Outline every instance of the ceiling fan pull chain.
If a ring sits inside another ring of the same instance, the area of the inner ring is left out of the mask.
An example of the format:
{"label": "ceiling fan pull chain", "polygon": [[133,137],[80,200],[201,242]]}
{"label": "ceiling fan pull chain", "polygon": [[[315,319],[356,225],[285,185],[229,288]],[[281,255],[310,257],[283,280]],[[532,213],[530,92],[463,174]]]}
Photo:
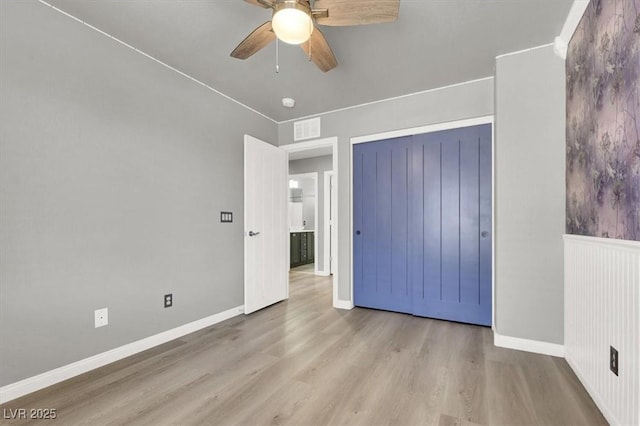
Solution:
{"label": "ceiling fan pull chain", "polygon": [[276,73],[279,73],[279,41],[276,37]]}
{"label": "ceiling fan pull chain", "polygon": [[[308,59],[310,63],[312,60],[312,46],[311,39],[310,37],[307,41],[307,42],[309,46],[309,57]],[[313,30],[313,22],[310,23],[311,27],[311,33]]]}

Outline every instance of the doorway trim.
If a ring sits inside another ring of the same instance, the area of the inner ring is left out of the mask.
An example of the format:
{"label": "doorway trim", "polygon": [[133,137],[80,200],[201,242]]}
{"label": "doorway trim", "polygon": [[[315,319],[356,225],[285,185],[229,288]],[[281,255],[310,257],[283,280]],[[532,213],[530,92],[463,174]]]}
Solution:
{"label": "doorway trim", "polygon": [[333,171],[324,171],[323,176],[323,189],[324,187],[323,196],[323,210],[324,210],[323,214],[325,219],[323,224],[324,228],[324,241],[323,260],[324,258],[323,270],[326,275],[331,275],[334,269],[332,266],[332,254],[335,253],[335,248],[334,227],[332,222],[336,215],[334,208],[335,204],[335,194],[331,187],[332,185],[334,175]]}
{"label": "doorway trim", "polygon": [[[321,139],[282,145],[279,147],[289,154],[295,152],[301,152],[318,148],[331,147],[332,153],[332,162],[334,187],[335,197],[334,195],[335,204],[333,205],[335,213],[339,213],[338,199],[337,195],[338,187],[338,137],[330,137]],[[333,284],[333,307],[340,309],[351,309],[351,301],[338,300],[339,276],[339,270],[338,266],[339,258],[339,248],[337,244],[335,246],[336,250],[333,254],[334,265]],[[334,214],[332,233],[333,240],[336,241],[338,225],[338,214]],[[287,161],[287,176],[289,173]]]}
{"label": "doorway trim", "polygon": [[487,115],[466,119],[456,120],[409,128],[390,131],[354,137],[350,138],[350,189],[349,193],[350,225],[350,238],[349,242],[350,248],[350,303],[353,308],[354,280],[354,271],[353,262],[354,258],[353,231],[354,222],[353,211],[353,153],[355,144],[370,142],[394,138],[434,132],[444,130],[448,130],[485,124],[491,124],[492,134],[491,138],[492,160],[491,180],[492,196],[491,204],[492,206],[492,228],[493,232],[492,245],[492,328],[495,332],[496,295],[495,288],[495,239],[496,232],[495,223],[496,219],[495,214],[495,122],[494,115]]}

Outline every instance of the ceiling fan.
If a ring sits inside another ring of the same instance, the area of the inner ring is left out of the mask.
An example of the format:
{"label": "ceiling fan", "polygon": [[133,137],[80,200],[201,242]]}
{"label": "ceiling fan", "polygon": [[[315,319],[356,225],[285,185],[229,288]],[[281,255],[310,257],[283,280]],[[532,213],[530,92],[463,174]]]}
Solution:
{"label": "ceiling fan", "polygon": [[260,50],[277,38],[286,43],[300,45],[305,54],[325,73],[337,66],[337,61],[327,41],[317,25],[338,26],[345,26],[374,24],[394,21],[398,18],[399,4],[400,0],[315,0],[313,8],[308,0],[244,0],[249,3],[273,11],[272,19],[259,26],[234,49],[230,56],[240,59],[246,59]]}

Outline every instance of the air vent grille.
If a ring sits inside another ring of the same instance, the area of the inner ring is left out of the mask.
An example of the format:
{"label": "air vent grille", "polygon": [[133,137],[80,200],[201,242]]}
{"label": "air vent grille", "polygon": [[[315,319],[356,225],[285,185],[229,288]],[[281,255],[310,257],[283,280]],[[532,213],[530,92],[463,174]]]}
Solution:
{"label": "air vent grille", "polygon": [[320,116],[315,118],[301,121],[294,122],[294,141],[297,141],[315,138],[319,138],[321,133],[320,129],[321,125]]}

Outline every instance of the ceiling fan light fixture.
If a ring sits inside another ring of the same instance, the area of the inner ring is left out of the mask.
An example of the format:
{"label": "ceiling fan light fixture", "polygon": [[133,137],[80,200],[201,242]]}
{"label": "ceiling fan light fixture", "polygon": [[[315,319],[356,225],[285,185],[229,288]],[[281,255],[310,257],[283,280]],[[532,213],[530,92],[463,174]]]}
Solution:
{"label": "ceiling fan light fixture", "polygon": [[272,19],[272,28],[278,39],[286,43],[297,45],[306,42],[310,37],[313,31],[314,27],[313,21],[309,9],[296,1],[283,1],[276,5]]}

